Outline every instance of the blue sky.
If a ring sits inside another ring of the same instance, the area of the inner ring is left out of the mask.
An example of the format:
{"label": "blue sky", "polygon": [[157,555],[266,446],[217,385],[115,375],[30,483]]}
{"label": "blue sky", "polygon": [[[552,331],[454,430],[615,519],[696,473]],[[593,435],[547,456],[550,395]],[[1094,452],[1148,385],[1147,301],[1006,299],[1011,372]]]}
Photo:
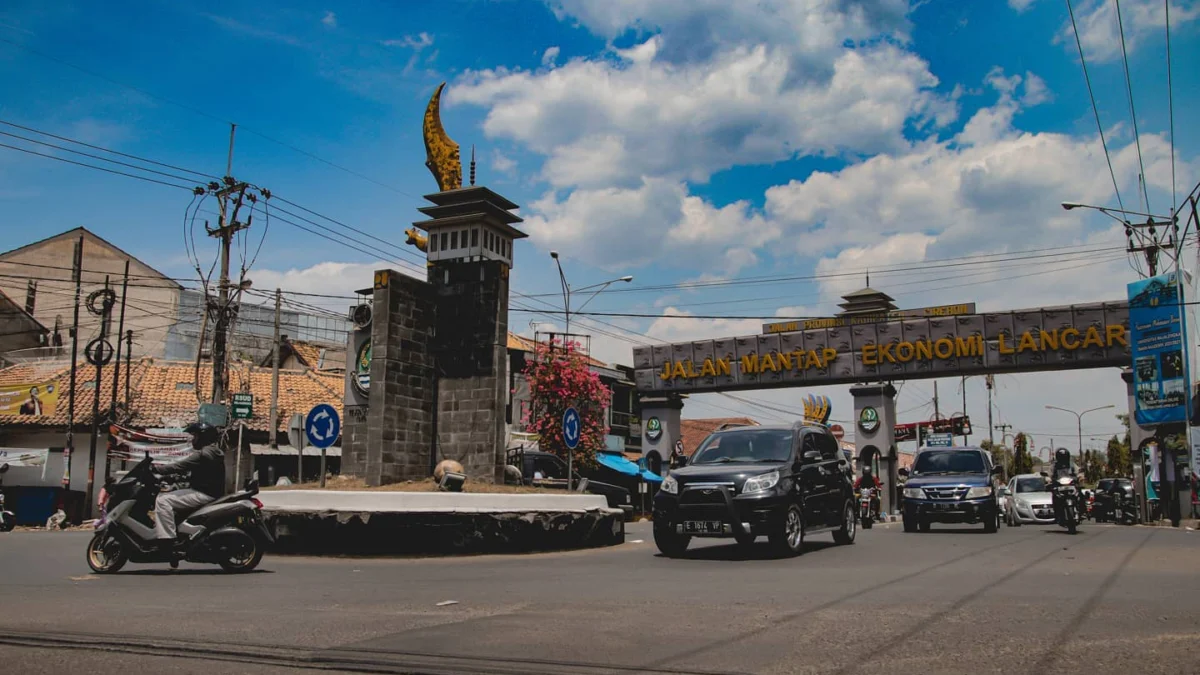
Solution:
{"label": "blue sky", "polygon": [[[15,1],[0,9],[0,119],[197,170],[223,172],[229,120],[239,123],[233,174],[397,245],[433,182],[425,168],[419,121],[433,87],[448,80],[443,123],[466,154],[477,145],[480,181],[521,204],[530,238],[516,248],[515,290],[527,294],[556,293],[558,280],[547,251],[558,249],[576,286],[632,273],[631,290],[698,279],[875,270],[872,281],[905,306],[971,301],[992,309],[1121,297],[1134,274],[1119,253],[1027,264],[981,265],[970,276],[936,269],[888,274],[887,266],[1032,249],[1120,246],[1121,234],[1103,215],[1058,209],[1062,199],[1116,205],[1064,3],[1053,0],[966,2],[946,0],[778,0],[735,4],[713,0],[460,0],[433,2],[126,2],[116,6]],[[83,224],[174,277],[189,275],[181,234],[187,193],[0,149],[0,250]],[[841,277],[771,285],[603,294],[588,309],[629,313],[791,316],[833,313],[839,295],[862,282]],[[1171,202],[1163,16],[1159,0],[1124,0],[1122,8],[1151,209],[1163,214]],[[1111,1],[1075,0],[1074,5],[1123,202],[1139,211],[1137,158]],[[276,223],[251,275],[258,287],[343,293],[365,285],[378,260]],[[1188,114],[1200,101],[1200,6],[1179,0],[1171,4],[1177,188],[1183,194],[1199,179],[1200,137]],[[1042,410],[1043,397],[1076,398],[1080,407],[1121,402],[1122,388],[1113,372],[1010,378],[1003,413],[1032,430],[1068,427]],[[614,318],[596,334],[595,350],[605,359],[628,361],[631,342],[754,333],[759,320]],[[711,395],[697,398],[690,416],[757,411]],[[919,415],[931,385],[918,383],[900,401]],[[799,407],[792,392],[759,392],[758,399]],[[547,317],[514,312],[516,329]],[[967,384],[972,401],[982,400],[981,386]],[[849,400],[841,390],[829,392],[844,409]]]}

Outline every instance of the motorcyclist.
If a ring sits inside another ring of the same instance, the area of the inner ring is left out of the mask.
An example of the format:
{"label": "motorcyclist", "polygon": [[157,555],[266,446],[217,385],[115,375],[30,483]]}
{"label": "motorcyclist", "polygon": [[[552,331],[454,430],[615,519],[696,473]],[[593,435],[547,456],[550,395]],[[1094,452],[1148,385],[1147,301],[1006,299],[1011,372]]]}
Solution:
{"label": "motorcyclist", "polygon": [[859,495],[862,487],[873,488],[873,492],[871,498],[871,504],[872,514],[878,515],[880,504],[879,495],[882,485],[878,478],[874,476],[871,467],[868,466],[863,468],[862,475],[854,482],[854,490],[856,495]]}
{"label": "motorcyclist", "polygon": [[174,544],[176,537],[176,515],[182,511],[193,511],[223,496],[225,484],[225,472],[224,455],[218,446],[219,430],[205,422],[196,422],[184,430],[192,436],[193,452],[186,457],[173,462],[155,465],[155,471],[163,475],[188,475],[189,488],[178,489],[158,496],[155,506],[156,521],[155,532],[158,545],[166,548]]}
{"label": "motorcyclist", "polygon": [[1065,448],[1058,448],[1055,452],[1055,461],[1053,469],[1049,478],[1049,487],[1052,494],[1053,505],[1056,516],[1056,520],[1061,520],[1061,515],[1062,505],[1057,491],[1053,489],[1058,483],[1059,478],[1067,477],[1074,481],[1077,479],[1076,472],[1072,464],[1070,452]]}

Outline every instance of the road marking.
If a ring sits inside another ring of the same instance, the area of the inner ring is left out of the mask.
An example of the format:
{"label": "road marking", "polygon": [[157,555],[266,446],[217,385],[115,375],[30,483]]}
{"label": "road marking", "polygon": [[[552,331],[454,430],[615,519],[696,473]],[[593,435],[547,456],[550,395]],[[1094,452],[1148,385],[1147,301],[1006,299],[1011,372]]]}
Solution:
{"label": "road marking", "polygon": [[68,577],[69,580],[76,581],[85,581],[98,579],[99,577],[92,575],[85,575],[83,576],[72,576]]}

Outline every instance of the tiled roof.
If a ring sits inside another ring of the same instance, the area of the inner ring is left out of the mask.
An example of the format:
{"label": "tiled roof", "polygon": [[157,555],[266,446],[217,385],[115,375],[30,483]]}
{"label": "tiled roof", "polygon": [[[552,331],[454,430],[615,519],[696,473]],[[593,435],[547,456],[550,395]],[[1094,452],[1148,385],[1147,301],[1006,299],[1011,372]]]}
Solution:
{"label": "tiled roof", "polygon": [[297,358],[302,364],[312,369],[317,369],[321,361],[321,348],[307,342],[297,341],[289,341],[290,347]]}
{"label": "tiled roof", "polygon": [[733,417],[729,418],[687,419],[681,420],[681,432],[684,454],[690,457],[698,448],[705,438],[723,425],[727,424],[736,425],[749,425],[758,426],[759,422],[751,418],[743,417]]}
{"label": "tiled roof", "polygon": [[[133,364],[130,425],[136,427],[174,426],[196,420],[198,406],[194,363],[157,361],[145,359]],[[344,380],[342,375],[311,371],[280,370],[277,430],[286,430],[292,413],[305,413],[318,403],[327,403],[340,410],[342,405]],[[44,382],[53,378],[60,389],[60,402],[52,415],[34,416],[0,416],[0,425],[65,426],[67,422],[67,388],[69,384],[69,366],[60,361],[54,364],[23,364],[0,370],[0,385]],[[246,422],[249,430],[266,431],[269,426],[272,369],[243,364],[230,366],[230,391],[254,393],[254,416]],[[89,366],[78,369],[75,419],[77,424],[91,424],[92,388],[82,388],[94,375],[94,369]],[[211,390],[211,363],[202,363],[199,373],[199,390],[204,399]],[[111,392],[112,367],[106,367],[101,385],[101,409],[105,411]],[[123,400],[125,374],[122,369],[118,400]]]}

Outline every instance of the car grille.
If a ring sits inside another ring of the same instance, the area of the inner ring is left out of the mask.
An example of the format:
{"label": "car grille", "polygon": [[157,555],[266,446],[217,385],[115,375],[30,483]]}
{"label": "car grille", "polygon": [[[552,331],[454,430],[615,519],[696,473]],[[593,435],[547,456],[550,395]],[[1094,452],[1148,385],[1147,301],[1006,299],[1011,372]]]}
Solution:
{"label": "car grille", "polygon": [[680,504],[685,505],[725,505],[724,490],[733,491],[734,487],[732,483],[723,483],[721,484],[707,484],[685,485],[680,498]]}
{"label": "car grille", "polygon": [[953,501],[962,500],[966,495],[969,488],[965,487],[949,486],[944,487],[928,487],[924,488],[925,494],[928,499],[935,500]]}

